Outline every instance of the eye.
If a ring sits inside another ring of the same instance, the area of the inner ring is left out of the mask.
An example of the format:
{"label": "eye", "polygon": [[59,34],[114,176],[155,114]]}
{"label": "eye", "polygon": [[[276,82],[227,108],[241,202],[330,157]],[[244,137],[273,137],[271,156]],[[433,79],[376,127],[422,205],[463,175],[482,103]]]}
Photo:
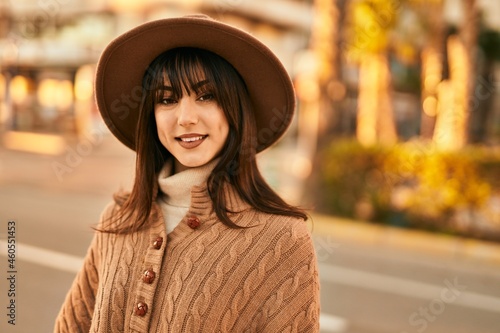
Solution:
{"label": "eye", "polygon": [[160,99],[159,104],[168,105],[172,105],[178,102],[173,98],[169,97],[162,97],[164,98]]}
{"label": "eye", "polygon": [[205,93],[201,94],[198,98],[199,101],[210,101],[214,100],[214,95],[211,93]]}

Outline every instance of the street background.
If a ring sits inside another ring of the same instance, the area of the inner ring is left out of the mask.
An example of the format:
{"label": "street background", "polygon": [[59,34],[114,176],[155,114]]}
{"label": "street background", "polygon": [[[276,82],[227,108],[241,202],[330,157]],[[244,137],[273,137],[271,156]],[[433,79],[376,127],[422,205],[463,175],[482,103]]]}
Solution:
{"label": "street background", "polygon": [[[309,225],[313,236],[320,269],[321,289],[321,332],[358,333],[500,333],[500,84],[500,1],[492,0],[117,0],[0,0],[0,333],[51,333],[55,318],[85,254],[101,212],[120,188],[130,189],[134,174],[134,154],[109,134],[94,103],[93,80],[100,52],[114,37],[145,21],[201,12],[251,32],[272,49],[282,61],[297,89],[297,112],[289,131],[280,143],[259,155],[259,166],[270,185],[289,202],[311,209]],[[10,314],[15,312],[15,325],[9,324]]]}

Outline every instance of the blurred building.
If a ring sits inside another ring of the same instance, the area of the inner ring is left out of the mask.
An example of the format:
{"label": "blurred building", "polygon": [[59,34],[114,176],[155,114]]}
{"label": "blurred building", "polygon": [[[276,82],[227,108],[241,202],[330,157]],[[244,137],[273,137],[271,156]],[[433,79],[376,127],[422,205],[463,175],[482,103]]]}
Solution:
{"label": "blurred building", "polygon": [[288,0],[271,1],[259,0],[191,0],[187,1],[161,0],[49,0],[45,1],[31,0],[0,0],[0,126],[1,144],[7,148],[52,154],[62,154],[67,141],[82,139],[98,126],[102,129],[93,94],[93,81],[95,66],[103,49],[114,37],[143,22],[160,18],[180,16],[200,12],[248,30],[266,43],[282,60],[291,72],[295,53],[307,46],[312,17],[310,1]]}

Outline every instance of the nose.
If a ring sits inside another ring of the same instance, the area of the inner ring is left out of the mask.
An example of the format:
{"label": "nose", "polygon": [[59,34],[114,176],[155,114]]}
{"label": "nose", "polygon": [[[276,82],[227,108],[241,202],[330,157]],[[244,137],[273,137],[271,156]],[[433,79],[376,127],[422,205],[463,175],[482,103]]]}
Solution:
{"label": "nose", "polygon": [[196,105],[189,96],[183,96],[178,103],[178,117],[177,121],[179,125],[184,127],[196,124],[198,121],[198,117],[195,109]]}

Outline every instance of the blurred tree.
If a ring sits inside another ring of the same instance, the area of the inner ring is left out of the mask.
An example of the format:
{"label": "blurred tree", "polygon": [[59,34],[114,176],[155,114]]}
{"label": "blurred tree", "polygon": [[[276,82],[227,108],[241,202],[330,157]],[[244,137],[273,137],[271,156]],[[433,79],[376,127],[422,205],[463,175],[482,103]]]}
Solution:
{"label": "blurred tree", "polygon": [[463,130],[466,144],[471,139],[468,133],[469,124],[471,119],[470,115],[474,110],[473,103],[477,98],[475,91],[477,75],[477,62],[478,40],[480,25],[480,15],[477,0],[464,0],[463,3],[465,16],[461,27],[460,28],[460,36],[463,42],[465,50],[465,58],[464,60],[467,64],[466,82],[464,82],[466,92],[465,95],[464,105],[465,113],[465,127]]}
{"label": "blurred tree", "polygon": [[[315,0],[313,10],[314,17],[309,48],[298,55],[295,68],[295,85],[300,104],[297,126],[298,131],[297,158],[311,161],[317,153],[318,146],[326,141],[326,133],[333,127],[332,123],[336,123],[335,103],[343,98],[345,93],[345,86],[340,80],[340,63],[339,48],[340,40],[339,33],[342,20],[343,7],[347,0]],[[300,174],[306,175],[306,172]]]}
{"label": "blurred tree", "polygon": [[479,12],[476,0],[462,0],[464,18],[456,33],[453,29],[445,41],[446,49],[446,56],[443,71],[443,80],[439,83],[437,91],[437,115],[436,124],[433,135],[433,140],[440,149],[453,150],[462,148],[473,139],[469,133],[472,116],[480,98],[477,88],[477,59],[479,23]]}
{"label": "blurred tree", "polygon": [[306,59],[302,61],[315,65],[307,68],[300,73],[296,80],[298,94],[302,104],[299,125],[299,132],[307,135],[300,135],[299,144],[302,150],[315,154],[318,141],[322,136],[318,133],[326,132],[326,125],[331,123],[334,116],[334,97],[331,92],[331,87],[339,83],[339,54],[338,50],[339,30],[338,23],[340,19],[340,12],[336,1],[330,0],[315,0],[313,9],[314,17],[309,48]]}
{"label": "blurred tree", "polygon": [[313,22],[309,47],[297,55],[294,66],[294,83],[300,105],[297,124],[297,144],[293,164],[293,173],[301,180],[313,175],[314,160],[318,152],[318,147],[327,141],[325,134],[331,129],[336,117],[335,106],[336,101],[342,99],[346,89],[340,79],[339,33],[343,14],[343,7],[347,0],[314,0],[313,11]]}
{"label": "blurred tree", "polygon": [[[500,37],[499,33],[482,25],[476,1],[468,0],[460,3],[465,16],[461,25],[457,27],[448,27],[446,31],[443,15],[443,0],[409,0],[412,7],[418,14],[425,28],[425,42],[422,48],[421,56],[422,66],[422,85],[421,89],[422,99],[421,137],[428,139],[432,138],[443,148],[459,148],[468,143],[477,143],[484,142],[487,136],[488,122],[492,109],[495,86],[494,69],[494,62],[500,59]],[[438,122],[437,128],[435,128],[437,118],[441,118]]]}
{"label": "blurred tree", "polygon": [[401,3],[396,1],[376,0],[359,0],[351,3],[349,9],[347,33],[349,42],[346,49],[348,60],[359,64],[359,86],[357,124],[356,134],[359,141],[364,145],[372,145],[376,143],[391,144],[397,142],[397,137],[390,95],[391,91],[391,78],[388,59],[389,35],[396,21]]}
{"label": "blurred tree", "polygon": [[[420,133],[422,138],[431,139],[442,149],[459,149],[469,142],[482,142],[486,136],[487,120],[490,114],[494,85],[493,62],[498,56],[497,36],[494,31],[479,30],[479,14],[477,0],[464,0],[460,2],[464,16],[461,25],[454,31],[450,29],[446,35],[443,14],[444,0],[402,0],[398,1],[376,0],[354,0],[348,6],[346,59],[359,65],[359,88],[357,122],[357,139],[366,146],[376,143],[392,143],[396,141],[396,133],[390,95],[392,87],[387,54],[395,55],[399,60],[404,62],[410,58],[413,53],[419,53],[421,64],[421,88],[422,110]],[[416,12],[418,17],[416,24],[408,24],[408,11]],[[478,58],[478,37],[480,33],[479,46],[482,57]]]}
{"label": "blurred tree", "polygon": [[465,146],[467,139],[466,133],[468,117],[467,110],[467,106],[469,98],[469,91],[468,86],[471,79],[472,71],[467,49],[462,39],[456,34],[452,34],[446,39],[447,61],[447,65],[444,73],[448,73],[439,84],[437,88],[437,99],[438,101],[436,123],[433,135],[433,140],[439,149],[450,150],[457,150]]}
{"label": "blurred tree", "polygon": [[340,54],[339,50],[340,40],[340,32],[343,20],[345,5],[348,0],[314,0],[314,17],[309,48],[306,59],[302,59],[302,63],[315,64],[301,71],[296,79],[297,90],[301,103],[301,110],[299,128],[303,123],[302,132],[315,131],[308,136],[311,142],[303,144],[310,146],[304,150],[315,152],[316,140],[321,144],[322,138],[326,138],[325,133],[331,131],[337,121],[336,103],[344,98],[346,88],[340,79]]}
{"label": "blurred tree", "polygon": [[344,84],[341,80],[341,58],[340,54],[341,32],[344,21],[346,6],[349,0],[315,0],[316,15],[317,19],[316,22],[317,26],[313,35],[312,42],[312,47],[315,51],[320,61],[321,65],[319,69],[318,77],[320,88],[320,113],[323,118],[321,119],[323,125],[320,129],[321,134],[333,130],[339,121],[337,112],[338,104],[345,96],[346,88]]}
{"label": "blurred tree", "polygon": [[479,51],[478,60],[478,73],[475,87],[473,93],[474,98],[470,101],[469,138],[469,143],[479,143],[483,142],[487,139],[488,123],[493,110],[493,103],[496,87],[495,72],[494,67],[496,61],[500,61],[500,32],[488,28],[482,25],[479,33],[478,40]]}
{"label": "blurred tree", "polygon": [[422,40],[419,45],[413,45],[420,50],[421,72],[421,92],[422,110],[420,128],[420,136],[425,139],[431,139],[433,135],[436,120],[438,103],[437,95],[438,91],[438,87],[443,78],[443,63],[445,54],[444,43],[445,38],[444,31],[445,26],[443,12],[443,0],[410,0],[409,3],[411,9],[417,14],[420,25],[422,27],[420,39]]}

